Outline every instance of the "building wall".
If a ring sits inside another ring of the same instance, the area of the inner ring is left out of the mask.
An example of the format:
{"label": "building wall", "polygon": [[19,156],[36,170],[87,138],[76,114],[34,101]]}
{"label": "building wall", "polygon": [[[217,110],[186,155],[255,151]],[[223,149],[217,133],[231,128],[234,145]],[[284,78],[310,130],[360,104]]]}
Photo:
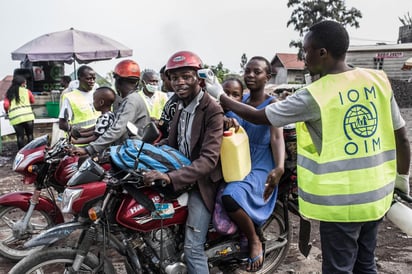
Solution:
{"label": "building wall", "polygon": [[287,84],[297,83],[302,84],[300,83],[304,83],[304,71],[292,70],[288,70],[287,77]]}
{"label": "building wall", "polygon": [[[401,69],[404,63],[407,59],[412,57],[412,45],[410,49],[390,49],[382,50],[377,47],[376,50],[358,51],[348,51],[346,58],[347,63],[351,64],[356,67],[359,67],[375,69],[381,69],[385,71],[389,78],[397,80],[403,80],[407,81],[412,75],[412,71],[410,70],[402,71]],[[392,53],[398,53],[399,56],[395,55],[388,57],[379,58],[379,56],[385,56],[385,54],[389,55]]]}
{"label": "building wall", "polygon": [[282,67],[276,67],[276,74],[270,81],[271,84],[275,84],[279,85],[281,84],[300,83],[304,83],[304,71],[296,70],[288,70]]}
{"label": "building wall", "polygon": [[[409,83],[405,81],[390,79],[390,80],[392,87],[393,92],[397,102],[400,108],[408,108],[412,109],[412,95],[411,97],[412,91],[412,83]],[[410,137],[412,140],[412,135]]]}
{"label": "building wall", "polygon": [[282,67],[276,67],[276,74],[274,78],[275,79],[271,79],[270,83],[277,84],[282,84],[287,83],[288,79],[288,73],[287,69],[286,69]]}

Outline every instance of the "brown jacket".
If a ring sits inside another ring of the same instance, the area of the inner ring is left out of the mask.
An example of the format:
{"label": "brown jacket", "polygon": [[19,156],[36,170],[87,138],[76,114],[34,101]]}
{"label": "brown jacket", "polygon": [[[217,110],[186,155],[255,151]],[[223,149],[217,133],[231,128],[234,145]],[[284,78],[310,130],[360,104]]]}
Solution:
{"label": "brown jacket", "polygon": [[[223,179],[220,162],[220,151],[223,133],[223,119],[224,113],[220,105],[205,92],[196,110],[192,128],[190,146],[192,164],[182,168],[168,173],[174,188],[177,190],[190,186],[197,183],[199,189],[204,202],[210,212],[213,212],[214,205],[217,187]],[[178,121],[182,110],[177,109],[171,124],[167,143],[174,148],[178,148],[177,138],[178,132]]]}

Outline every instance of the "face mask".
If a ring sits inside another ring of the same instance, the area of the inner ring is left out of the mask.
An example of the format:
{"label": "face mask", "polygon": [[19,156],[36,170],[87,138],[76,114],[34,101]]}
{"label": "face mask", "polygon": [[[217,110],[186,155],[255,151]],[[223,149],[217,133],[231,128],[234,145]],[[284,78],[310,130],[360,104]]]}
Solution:
{"label": "face mask", "polygon": [[158,85],[146,84],[145,86],[147,91],[151,93],[153,93],[158,90]]}

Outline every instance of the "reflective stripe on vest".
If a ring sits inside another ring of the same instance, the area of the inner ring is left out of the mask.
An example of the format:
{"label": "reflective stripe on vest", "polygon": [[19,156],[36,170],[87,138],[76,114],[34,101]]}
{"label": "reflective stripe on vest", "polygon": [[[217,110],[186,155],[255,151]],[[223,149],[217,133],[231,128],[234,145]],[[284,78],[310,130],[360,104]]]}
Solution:
{"label": "reflective stripe on vest", "polygon": [[390,103],[392,92],[390,84],[384,72],[364,69],[355,69],[347,72],[333,75],[327,75],[310,85],[306,87],[320,107],[322,123],[322,149],[320,155],[316,150],[305,124],[297,123],[299,208],[302,214],[306,217],[324,221],[341,222],[359,222],[379,219],[385,214],[391,204],[396,172],[396,155]]}
{"label": "reflective stripe on vest", "polygon": [[69,92],[63,95],[69,100],[73,114],[73,118],[68,122],[73,126],[86,128],[95,125],[97,119],[100,115],[100,112],[95,110],[93,106],[93,102],[86,101],[81,91],[77,90],[72,90],[74,91]]}
{"label": "reflective stripe on vest", "polygon": [[28,92],[27,88],[19,87],[19,96],[20,102],[17,104],[16,100],[14,98],[10,103],[10,107],[8,113],[9,121],[11,125],[16,125],[24,122],[31,121],[35,119],[31,106]]}
{"label": "reflective stripe on vest", "polygon": [[168,99],[166,94],[160,91],[155,91],[155,94],[152,95],[156,97],[154,97],[153,103],[151,106],[147,100],[146,96],[142,90],[138,92],[143,99],[148,110],[150,117],[157,119],[160,119],[164,106],[166,103]]}

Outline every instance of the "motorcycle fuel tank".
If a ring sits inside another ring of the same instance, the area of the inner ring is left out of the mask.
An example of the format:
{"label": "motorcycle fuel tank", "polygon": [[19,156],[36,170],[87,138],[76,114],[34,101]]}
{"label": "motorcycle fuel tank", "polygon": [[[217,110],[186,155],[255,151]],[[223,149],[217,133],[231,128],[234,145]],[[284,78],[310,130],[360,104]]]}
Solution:
{"label": "motorcycle fuel tank", "polygon": [[55,173],[55,177],[57,182],[62,185],[66,185],[68,181],[73,175],[73,174],[77,172],[78,168],[78,161],[79,157],[77,156],[72,156],[66,155],[60,162],[57,168]]}
{"label": "motorcycle fuel tank", "polygon": [[158,193],[151,189],[146,189],[142,191],[146,196],[154,202],[157,209],[156,211],[151,213],[141,204],[133,199],[130,195],[126,195],[120,206],[116,216],[116,219],[119,223],[128,228],[134,230],[141,232],[147,232],[162,227],[178,224],[184,224],[187,217],[187,204],[188,194],[184,193],[175,200],[165,200]]}

